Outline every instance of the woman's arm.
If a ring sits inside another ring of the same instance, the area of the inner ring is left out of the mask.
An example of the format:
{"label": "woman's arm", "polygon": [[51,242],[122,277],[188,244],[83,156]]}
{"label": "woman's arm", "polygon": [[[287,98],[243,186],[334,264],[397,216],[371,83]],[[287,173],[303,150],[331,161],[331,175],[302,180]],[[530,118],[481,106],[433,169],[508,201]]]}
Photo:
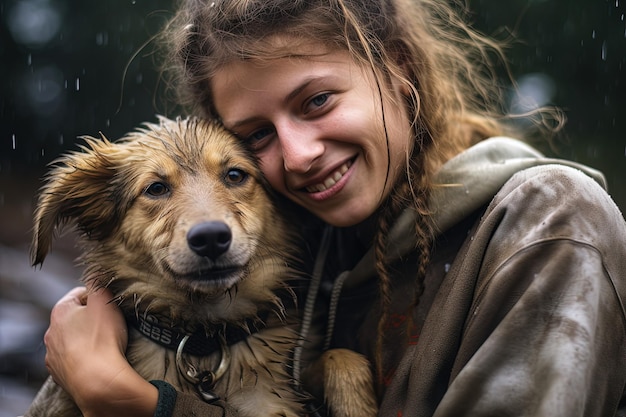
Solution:
{"label": "woman's arm", "polygon": [[125,320],[115,304],[109,302],[112,295],[106,290],[88,291],[84,286],[72,290],[61,299],[52,310],[50,326],[44,337],[47,350],[45,360],[46,366],[55,381],[71,395],[85,416],[153,416],[156,409],[159,391],[135,372],[124,356],[127,342],[127,330]]}

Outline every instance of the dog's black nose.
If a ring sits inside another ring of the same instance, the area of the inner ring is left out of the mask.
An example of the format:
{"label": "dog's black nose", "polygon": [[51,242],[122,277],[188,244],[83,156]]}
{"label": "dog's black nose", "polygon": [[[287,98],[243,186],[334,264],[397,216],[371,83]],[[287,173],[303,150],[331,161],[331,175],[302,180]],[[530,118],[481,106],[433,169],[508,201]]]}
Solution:
{"label": "dog's black nose", "polygon": [[192,227],[187,234],[187,238],[188,246],[198,255],[214,260],[229,249],[232,239],[232,234],[230,228],[225,223],[217,221],[211,221],[198,224]]}

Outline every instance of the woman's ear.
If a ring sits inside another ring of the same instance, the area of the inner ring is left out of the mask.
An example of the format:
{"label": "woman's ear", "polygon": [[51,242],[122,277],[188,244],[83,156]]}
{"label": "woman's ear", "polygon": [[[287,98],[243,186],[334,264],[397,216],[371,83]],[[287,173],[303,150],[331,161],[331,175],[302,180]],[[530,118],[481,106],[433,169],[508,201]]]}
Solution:
{"label": "woman's ear", "polygon": [[394,73],[392,82],[402,96],[409,98],[413,96],[414,87],[411,83],[415,78],[414,74],[410,67],[410,63],[411,61],[408,50],[404,44],[399,42],[398,44],[393,47],[390,56],[394,63]]}
{"label": "woman's ear", "polygon": [[407,77],[402,78],[404,79],[400,79],[396,82],[399,84],[399,91],[403,97],[408,98],[412,97],[411,93],[412,89],[409,84],[411,78]]}

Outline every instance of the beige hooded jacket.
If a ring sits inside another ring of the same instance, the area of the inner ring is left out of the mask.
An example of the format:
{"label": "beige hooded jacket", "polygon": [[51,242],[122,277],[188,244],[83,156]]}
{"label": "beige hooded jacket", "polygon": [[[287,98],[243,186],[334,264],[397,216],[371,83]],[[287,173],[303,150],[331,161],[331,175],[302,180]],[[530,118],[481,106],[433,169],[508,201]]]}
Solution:
{"label": "beige hooded jacket", "polygon": [[[417,342],[413,341],[405,352],[385,393],[381,407],[380,416],[609,416],[625,414],[626,349],[624,301],[626,297],[626,227],[623,217],[603,188],[603,178],[596,172],[574,164],[546,159],[521,143],[506,139],[491,139],[478,145],[450,161],[441,172],[438,180],[445,185],[434,196],[435,218],[442,235],[483,205],[489,204],[481,217],[471,228],[455,232],[466,234],[457,253],[436,252],[426,282],[426,290],[420,306],[424,314]],[[402,225],[402,218],[393,237],[401,254],[406,254],[412,243],[410,227]],[[438,242],[440,248],[455,240],[453,231]]]}

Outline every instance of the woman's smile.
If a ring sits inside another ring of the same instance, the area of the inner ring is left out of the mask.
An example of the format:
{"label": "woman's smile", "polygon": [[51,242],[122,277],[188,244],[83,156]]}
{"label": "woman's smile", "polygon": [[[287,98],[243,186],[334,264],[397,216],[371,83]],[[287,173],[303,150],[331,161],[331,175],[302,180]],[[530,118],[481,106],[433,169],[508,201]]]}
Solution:
{"label": "woman's smile", "polygon": [[317,193],[326,191],[337,184],[341,180],[345,177],[344,176],[352,165],[352,161],[348,161],[342,165],[321,183],[311,186],[306,186],[306,191],[310,193]]}

